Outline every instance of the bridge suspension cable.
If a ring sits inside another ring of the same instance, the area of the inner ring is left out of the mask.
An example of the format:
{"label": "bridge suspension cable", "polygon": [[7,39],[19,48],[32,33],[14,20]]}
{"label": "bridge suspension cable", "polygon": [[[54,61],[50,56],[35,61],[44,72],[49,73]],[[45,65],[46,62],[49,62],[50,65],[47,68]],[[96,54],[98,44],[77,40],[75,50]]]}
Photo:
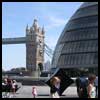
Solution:
{"label": "bridge suspension cable", "polygon": [[46,44],[44,44],[44,48],[45,46],[44,51],[50,58],[52,58],[53,54],[53,50]]}

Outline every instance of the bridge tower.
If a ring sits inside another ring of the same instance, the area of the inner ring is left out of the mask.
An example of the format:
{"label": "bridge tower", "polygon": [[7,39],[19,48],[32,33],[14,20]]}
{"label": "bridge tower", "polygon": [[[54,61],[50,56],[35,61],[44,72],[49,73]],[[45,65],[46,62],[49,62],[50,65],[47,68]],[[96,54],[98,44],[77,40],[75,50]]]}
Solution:
{"label": "bridge tower", "polygon": [[31,75],[36,76],[38,76],[40,71],[41,70],[43,69],[44,55],[44,35],[45,31],[44,30],[44,26],[42,29],[40,28],[36,19],[35,18],[33,24],[29,29],[27,24],[26,31],[26,66],[27,70],[31,72]]}

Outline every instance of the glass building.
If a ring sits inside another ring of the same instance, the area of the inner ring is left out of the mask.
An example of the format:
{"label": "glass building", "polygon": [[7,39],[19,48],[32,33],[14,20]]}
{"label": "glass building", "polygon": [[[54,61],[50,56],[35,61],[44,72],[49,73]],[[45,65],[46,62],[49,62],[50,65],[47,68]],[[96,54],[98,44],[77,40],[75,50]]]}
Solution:
{"label": "glass building", "polygon": [[76,71],[76,74],[81,69],[88,70],[88,71],[93,73],[98,74],[98,2],[84,2],[80,7],[74,14],[70,19],[68,23],[65,26],[64,30],[62,32],[60,37],[58,41],[55,49],[54,54],[52,61],[52,68],[56,68],[57,67],[66,69],[66,71],[72,74],[73,77]]}

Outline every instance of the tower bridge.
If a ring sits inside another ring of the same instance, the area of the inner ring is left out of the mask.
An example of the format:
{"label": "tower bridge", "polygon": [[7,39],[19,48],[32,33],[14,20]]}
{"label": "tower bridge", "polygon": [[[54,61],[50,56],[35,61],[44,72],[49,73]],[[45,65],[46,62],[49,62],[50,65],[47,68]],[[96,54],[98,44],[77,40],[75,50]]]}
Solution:
{"label": "tower bridge", "polygon": [[[29,72],[33,74],[31,75],[37,76],[38,71],[42,69],[41,67],[43,67],[44,59],[44,53],[45,51],[47,55],[51,57],[51,50],[44,42],[44,33],[45,35],[44,26],[42,29],[40,28],[36,19],[34,19],[34,23],[33,24],[29,29],[27,24],[26,31],[26,37],[10,38],[4,38],[2,39],[2,43],[3,45],[14,44],[26,44],[26,67],[28,71],[31,71]],[[46,51],[45,49],[46,47]]]}

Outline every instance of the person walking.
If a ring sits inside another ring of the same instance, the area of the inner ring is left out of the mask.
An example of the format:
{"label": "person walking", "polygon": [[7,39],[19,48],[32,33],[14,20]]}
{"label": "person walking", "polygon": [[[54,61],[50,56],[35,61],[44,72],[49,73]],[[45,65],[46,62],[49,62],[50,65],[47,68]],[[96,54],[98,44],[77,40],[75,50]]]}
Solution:
{"label": "person walking", "polygon": [[32,94],[35,99],[37,95],[37,92],[36,87],[33,86],[32,90]]}
{"label": "person walking", "polygon": [[80,97],[81,96],[80,91],[80,85],[79,87],[80,83],[80,78],[79,77],[75,79],[77,80],[74,82],[76,82],[77,92],[78,97]]}
{"label": "person walking", "polygon": [[98,76],[97,76],[94,82],[94,84],[96,88],[96,97],[98,97]]}
{"label": "person walking", "polygon": [[16,92],[16,90],[15,92],[16,88],[16,80],[12,80],[12,94],[14,98]]}
{"label": "person walking", "polygon": [[87,88],[88,84],[88,80],[86,79],[85,72],[83,71],[81,71],[81,76],[76,79],[77,93],[80,99],[81,98],[88,98]]}
{"label": "person walking", "polygon": [[51,98],[60,98],[60,82],[61,82],[60,78],[56,77],[53,77],[50,82],[51,82],[51,87],[50,91],[51,95]]}
{"label": "person walking", "polygon": [[7,98],[8,90],[7,89],[7,85],[8,83],[6,78],[5,77],[3,84],[2,82],[2,87],[4,94],[3,93],[3,98]]}
{"label": "person walking", "polygon": [[8,94],[7,92],[7,98],[10,98],[11,97],[12,85],[12,78],[11,80],[8,76],[7,81],[7,90]]}
{"label": "person walking", "polygon": [[89,75],[88,80],[89,80],[88,89],[87,87],[88,93],[88,98],[95,98],[96,96],[96,90],[94,84],[94,80],[95,82],[96,76],[94,74],[90,74],[92,75]]}

